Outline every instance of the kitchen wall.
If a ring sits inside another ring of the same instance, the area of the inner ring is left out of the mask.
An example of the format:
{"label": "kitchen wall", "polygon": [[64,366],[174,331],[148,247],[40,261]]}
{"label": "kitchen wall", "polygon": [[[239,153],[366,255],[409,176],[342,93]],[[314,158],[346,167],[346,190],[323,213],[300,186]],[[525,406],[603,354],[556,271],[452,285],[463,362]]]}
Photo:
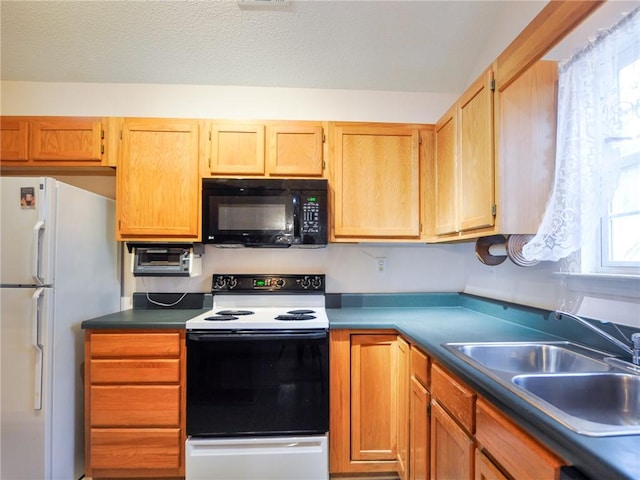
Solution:
{"label": "kitchen wall", "polygon": [[[509,261],[494,267],[485,266],[476,259],[473,242],[444,245],[367,245],[333,244],[322,250],[227,250],[207,247],[203,260],[203,275],[192,279],[135,278],[125,271],[123,284],[124,304],[128,305],[132,291],[161,292],[208,291],[212,272],[324,272],[327,276],[328,292],[401,292],[460,291],[550,309],[580,305],[580,314],[640,327],[640,307],[638,297],[620,299],[585,297],[567,290],[562,277],[554,273],[560,269],[555,263],[544,263],[528,268],[517,267]],[[442,94],[330,90],[200,86],[88,84],[63,83],[1,82],[0,87],[1,115],[155,116],[162,117],[282,119],[403,122],[434,123],[456,99],[460,92]],[[544,4],[517,7],[515,3],[503,19],[504,29],[497,29],[475,68],[479,74]],[[86,182],[90,188],[113,196],[114,177],[83,178],[74,177],[67,179],[75,184]],[[378,274],[376,257],[385,257],[386,271]]]}

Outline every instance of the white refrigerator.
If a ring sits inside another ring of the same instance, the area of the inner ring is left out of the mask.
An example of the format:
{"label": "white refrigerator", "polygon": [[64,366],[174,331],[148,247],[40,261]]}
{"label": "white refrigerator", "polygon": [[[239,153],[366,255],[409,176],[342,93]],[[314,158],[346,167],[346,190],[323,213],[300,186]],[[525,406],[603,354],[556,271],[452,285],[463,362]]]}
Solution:
{"label": "white refrigerator", "polygon": [[1,357],[0,370],[0,479],[5,480],[38,480],[42,479],[78,480],[84,473],[83,390],[83,337],[81,326],[83,320],[119,311],[120,305],[120,250],[115,239],[115,210],[113,200],[48,178],[30,177],[0,177],[0,353]]}

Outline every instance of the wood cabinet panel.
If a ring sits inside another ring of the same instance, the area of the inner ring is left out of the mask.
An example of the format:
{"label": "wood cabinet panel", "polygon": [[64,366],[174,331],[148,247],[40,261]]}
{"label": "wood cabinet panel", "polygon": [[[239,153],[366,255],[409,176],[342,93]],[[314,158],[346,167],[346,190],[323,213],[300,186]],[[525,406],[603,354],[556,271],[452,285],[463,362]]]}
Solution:
{"label": "wood cabinet panel", "polygon": [[351,406],[351,425],[352,431],[351,456],[352,460],[396,460],[397,452],[397,352],[395,335],[353,335],[351,341],[351,391],[352,395]]}
{"label": "wood cabinet panel", "polygon": [[179,428],[163,429],[104,429],[96,428],[91,430],[90,441],[92,446],[90,462],[94,470],[106,469],[112,473],[119,469],[128,469],[133,470],[145,477],[145,470],[173,469],[178,470],[183,463],[180,454],[181,433]]}
{"label": "wood cabinet panel", "polygon": [[314,176],[321,177],[323,173],[323,128],[319,126],[289,125],[267,125],[266,132],[267,149],[266,154],[267,173],[272,176]]}
{"label": "wood cabinet panel", "polygon": [[459,211],[458,228],[463,231],[492,226],[495,222],[493,213],[495,176],[494,169],[494,129],[493,106],[493,91],[491,84],[493,77],[492,69],[488,69],[468,88],[459,100],[459,150],[458,165],[459,185],[458,192]]}
{"label": "wood cabinet panel", "polygon": [[181,390],[179,385],[157,385],[149,386],[127,385],[92,385],[90,394],[91,398],[90,409],[91,413],[90,420],[90,426],[180,426],[180,404]]}
{"label": "wood cabinet panel", "polygon": [[475,419],[475,406],[476,394],[461,382],[434,363],[431,370],[431,392],[435,400],[439,403],[472,435],[474,431]]}
{"label": "wood cabinet panel", "polygon": [[104,360],[94,359],[89,362],[89,366],[91,370],[92,383],[121,383],[125,378],[128,383],[176,383],[180,381],[180,364],[179,359],[170,359],[136,360],[129,359],[113,360],[108,359]]}
{"label": "wood cabinet panel", "polygon": [[411,370],[410,363],[411,359],[410,346],[404,339],[399,336],[397,337],[398,365],[397,390],[398,394],[397,407],[397,461],[398,463],[397,470],[399,477],[403,480],[407,479],[409,475],[409,447],[410,443],[409,434],[410,412]]}
{"label": "wood cabinet panel", "polygon": [[411,480],[428,480],[429,476],[430,438],[430,414],[429,412],[431,399],[428,391],[416,376],[411,379],[410,413],[411,417],[410,430],[410,466],[409,471]]}
{"label": "wood cabinet panel", "polygon": [[536,63],[504,89],[496,93],[496,162],[497,176],[500,180],[497,201],[500,206],[500,214],[497,218],[499,232],[505,234],[535,234],[542,220],[547,200],[552,189],[555,171],[557,112],[557,62],[542,61]]}
{"label": "wood cabinet panel", "polygon": [[62,120],[58,119],[54,121],[35,121],[31,123],[31,156],[34,161],[84,161],[100,163],[102,156],[102,145],[101,138],[103,129],[101,121],[90,119],[74,119]]}
{"label": "wood cabinet panel", "polygon": [[519,427],[491,406],[481,398],[477,403],[477,421],[476,438],[481,449],[485,451],[514,478],[525,480],[551,480],[556,479],[560,467],[565,463],[529,436]]}
{"label": "wood cabinet panel", "polygon": [[485,455],[483,455],[480,451],[476,449],[475,454],[475,480],[509,480]]}
{"label": "wood cabinet panel", "polygon": [[456,110],[454,105],[436,124],[435,133],[434,178],[433,182],[434,188],[434,202],[432,209],[434,216],[434,224],[435,234],[442,235],[456,232],[458,228],[457,223],[458,196],[456,140],[457,124]]}
{"label": "wood cabinet panel", "polygon": [[330,330],[330,430],[329,461],[331,474],[395,473],[397,469],[396,432],[397,426],[396,401],[397,379],[396,360],[397,356],[396,333],[392,331],[341,330]]}
{"label": "wood cabinet panel", "polygon": [[254,124],[214,122],[211,128],[211,155],[209,168],[211,174],[218,175],[238,174],[253,175],[264,175],[265,171],[264,153],[265,149],[265,126],[261,124]]}
{"label": "wood cabinet panel", "polygon": [[418,348],[412,345],[411,350],[411,376],[415,377],[425,388],[428,388],[430,384],[429,377],[429,365],[430,361],[428,356]]}
{"label": "wood cabinet panel", "polygon": [[419,183],[420,129],[407,127],[352,125],[336,125],[333,131],[333,186],[335,198],[333,215],[334,221],[334,234],[336,239],[371,238],[420,238]]}
{"label": "wood cabinet panel", "polygon": [[123,119],[120,158],[116,174],[117,184],[117,216],[118,220],[117,235],[118,240],[149,239],[186,239],[192,241],[200,239],[200,205],[201,191],[199,169],[199,122],[188,120],[154,119],[128,119]]}
{"label": "wood cabinet panel", "polygon": [[160,333],[156,332],[144,333],[130,333],[102,333],[91,336],[91,355],[93,358],[100,357],[179,357],[181,346],[180,334],[176,332],[172,332]]}
{"label": "wood cabinet panel", "polygon": [[474,442],[468,435],[442,408],[437,402],[432,400],[431,409],[431,453],[430,476],[431,480],[472,480],[474,476]]}
{"label": "wood cabinet panel", "polygon": [[22,162],[28,161],[29,131],[29,122],[14,118],[1,117],[0,120],[0,161],[5,162],[9,161]]}

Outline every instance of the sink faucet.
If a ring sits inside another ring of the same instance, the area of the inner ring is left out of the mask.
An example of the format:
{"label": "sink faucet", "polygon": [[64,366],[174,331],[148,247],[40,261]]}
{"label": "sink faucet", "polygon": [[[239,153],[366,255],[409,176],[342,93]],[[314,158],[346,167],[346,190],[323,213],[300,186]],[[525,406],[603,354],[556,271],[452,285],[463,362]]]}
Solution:
{"label": "sink faucet", "polygon": [[632,361],[634,365],[640,365],[640,332],[632,334],[631,339],[632,347],[630,347],[626,344],[608,333],[589,322],[576,315],[561,311],[556,311],[555,314],[556,319],[560,319],[563,317],[569,318],[581,324],[609,341],[632,356]]}

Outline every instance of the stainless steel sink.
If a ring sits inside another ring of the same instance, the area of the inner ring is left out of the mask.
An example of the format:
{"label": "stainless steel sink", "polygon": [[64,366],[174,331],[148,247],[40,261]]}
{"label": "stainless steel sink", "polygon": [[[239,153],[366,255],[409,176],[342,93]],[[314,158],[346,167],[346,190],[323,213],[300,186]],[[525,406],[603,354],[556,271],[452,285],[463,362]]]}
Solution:
{"label": "stainless steel sink", "polygon": [[515,385],[545,403],[544,407],[551,415],[580,433],[595,435],[640,433],[640,375],[621,373],[585,373],[581,374],[519,375],[511,379]]}
{"label": "stainless steel sink", "polygon": [[443,346],[470,363],[480,365],[490,370],[515,374],[526,373],[565,373],[588,372],[608,372],[611,368],[602,359],[602,354],[569,342],[544,342],[526,343],[516,342],[512,343],[499,342],[495,343],[448,343]]}
{"label": "stainless steel sink", "polygon": [[574,344],[562,342],[558,343],[492,343],[470,344],[448,344],[460,353],[489,369],[515,373],[556,373],[579,372],[605,372],[610,370],[610,366],[599,359],[587,355],[587,351]]}
{"label": "stainless steel sink", "polygon": [[615,368],[612,355],[569,342],[486,342],[482,343],[447,343],[442,346],[455,355],[501,384],[512,392],[576,432],[592,436],[604,436],[640,434],[640,375],[630,370]]}

